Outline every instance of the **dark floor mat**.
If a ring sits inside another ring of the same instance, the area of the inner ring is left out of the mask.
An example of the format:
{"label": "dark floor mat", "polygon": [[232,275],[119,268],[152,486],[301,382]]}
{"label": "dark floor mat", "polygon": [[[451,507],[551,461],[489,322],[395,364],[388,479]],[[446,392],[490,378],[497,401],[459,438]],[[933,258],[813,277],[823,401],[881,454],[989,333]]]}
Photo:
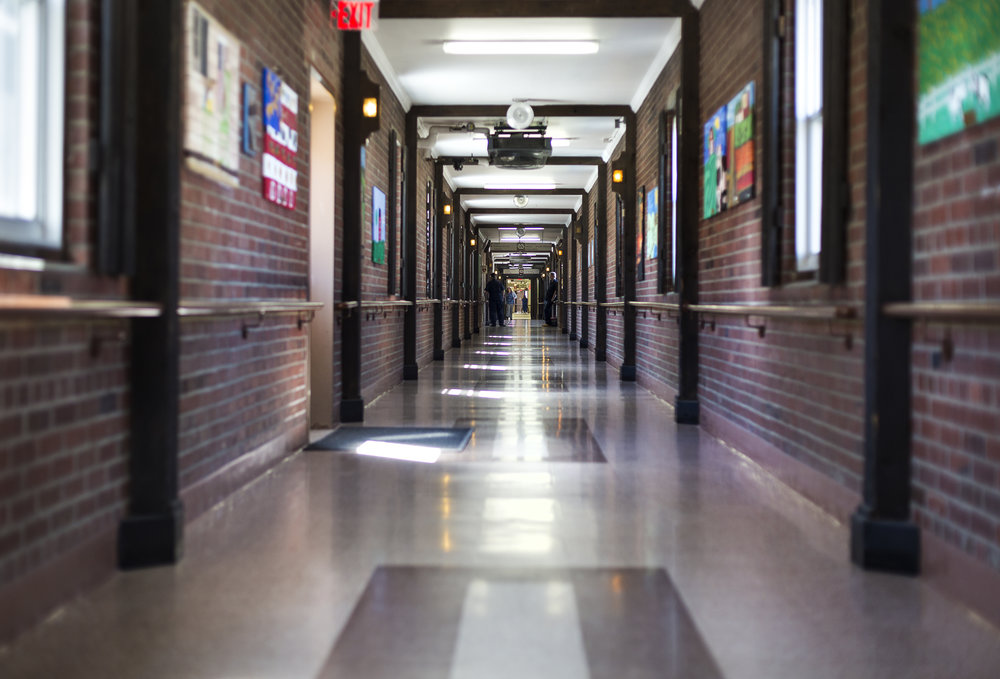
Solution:
{"label": "dark floor mat", "polygon": [[473,430],[469,427],[393,427],[371,426],[343,426],[330,434],[308,446],[305,450],[354,450],[367,441],[377,441],[458,451],[464,449],[470,438]]}

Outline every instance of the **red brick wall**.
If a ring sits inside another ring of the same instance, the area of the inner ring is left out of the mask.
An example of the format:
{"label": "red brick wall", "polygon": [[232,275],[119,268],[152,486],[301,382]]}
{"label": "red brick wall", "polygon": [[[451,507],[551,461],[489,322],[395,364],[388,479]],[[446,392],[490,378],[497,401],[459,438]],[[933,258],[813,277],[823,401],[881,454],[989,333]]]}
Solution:
{"label": "red brick wall", "polygon": [[[366,165],[362,223],[359,227],[362,234],[362,294],[365,301],[384,301],[390,299],[387,290],[391,263],[386,259],[385,263],[376,264],[372,258],[371,215],[373,186],[386,193],[387,201],[391,194],[389,183],[389,150],[390,132],[394,130],[400,143],[405,141],[405,112],[367,51],[363,50],[363,66],[369,78],[380,85],[380,96],[382,107],[379,130],[370,136],[366,145]],[[402,308],[393,308],[382,313],[365,314],[362,329],[362,397],[367,404],[400,381],[403,368],[403,348],[402,344],[404,313]],[[397,258],[401,257],[401,241],[397,232]],[[401,215],[402,205],[397,191],[397,214]],[[398,264],[395,264],[397,279],[397,297],[399,292]]]}
{"label": "red brick wall", "polygon": [[[100,535],[109,535],[124,512],[128,430],[127,321],[110,321],[0,320],[0,541],[0,588],[50,564]],[[94,276],[92,235],[96,222],[96,179],[88,165],[98,125],[99,3],[89,0],[67,1],[66,139],[65,154],[65,241],[68,265],[37,273],[0,267],[0,288],[4,293],[39,294],[72,294],[120,298],[125,294],[121,280]],[[90,349],[95,338],[106,338],[93,353]],[[114,554],[105,549],[104,556],[110,566]]]}
{"label": "red brick wall", "polygon": [[[854,490],[860,490],[862,454],[863,351],[858,341],[850,350],[825,324],[783,320],[769,320],[763,339],[739,317],[719,317],[714,331],[701,331],[699,397],[710,425],[713,415],[729,420],[759,439]],[[760,286],[761,221],[759,193],[763,182],[758,171],[756,198],[699,223],[701,303],[763,301],[775,303],[847,302],[860,300],[863,293],[863,204],[854,203],[849,225],[848,280],[845,286],[829,286],[787,275],[783,286],[768,289]],[[730,3],[708,0],[702,8],[701,80],[701,121],[706,120],[750,81],[756,81],[757,140],[762,140],[761,107],[763,2]],[[863,84],[866,33],[863,1],[852,4],[850,108],[853,114],[865,108]],[[794,135],[785,133],[782,141],[783,179],[782,195],[789,217],[782,239],[786,252],[794,252],[794,192]],[[852,120],[850,185],[852,196],[864,195],[864,166],[855,161],[864,154],[864,125]],[[793,91],[785,87],[785,132],[791,128]],[[762,144],[757,145],[757,167],[761,168]],[[861,328],[849,328],[857,340]]]}
{"label": "red brick wall", "polygon": [[[679,328],[674,314],[672,318],[666,313],[655,314],[639,309],[636,324],[637,350],[637,382],[672,400],[678,381],[678,358]],[[669,179],[665,180],[665,186],[659,186],[659,124],[661,113],[668,109],[670,94],[680,85],[680,53],[679,48],[659,76],[637,113],[637,149],[636,168],[637,186],[646,188],[647,192],[656,187],[669,198]],[[677,293],[658,294],[657,289],[658,263],[657,259],[645,259],[645,280],[637,282],[637,301],[666,302],[679,302]],[[670,215],[668,206],[664,213],[665,237],[658,244],[659,257],[665,258],[669,277],[669,263],[673,254],[670,250]],[[637,216],[637,228],[643,222]]]}
{"label": "red brick wall", "polygon": [[[914,326],[913,381],[914,518],[922,528],[1000,571],[1000,378],[1000,331],[995,327],[925,325],[918,323]],[[913,299],[920,301],[976,301],[1000,299],[1000,119],[996,119],[915,149],[914,274]],[[953,342],[954,356],[950,361],[943,351],[942,340],[949,335]]]}
{"label": "red brick wall", "polygon": [[[199,4],[241,42],[241,79],[260,87],[262,67],[278,71],[284,85],[292,88],[299,96],[297,168],[299,190],[294,211],[267,202],[262,196],[261,153],[252,157],[241,154],[239,187],[224,186],[186,168],[182,170],[181,241],[181,299],[222,301],[291,299],[300,301],[308,297],[309,199],[309,103],[310,77],[304,42],[307,10],[314,25],[321,20],[314,5],[288,0],[275,2],[223,0],[205,0]],[[260,327],[241,332],[244,318],[184,322],[181,329],[180,475],[182,493],[202,481],[218,487],[220,494],[230,489],[225,479],[212,476],[248,453],[279,439],[287,454],[305,443],[307,400],[306,385],[307,331],[298,329],[293,317],[266,318]],[[332,30],[316,50],[334,48]],[[189,515],[205,508],[205,503],[189,508]]]}

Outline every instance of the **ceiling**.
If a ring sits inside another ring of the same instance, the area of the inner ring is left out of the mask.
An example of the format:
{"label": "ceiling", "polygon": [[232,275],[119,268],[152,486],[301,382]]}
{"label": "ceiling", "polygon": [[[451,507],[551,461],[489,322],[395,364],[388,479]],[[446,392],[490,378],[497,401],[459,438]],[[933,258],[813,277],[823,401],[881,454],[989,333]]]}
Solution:
{"label": "ceiling", "polygon": [[[624,133],[624,118],[611,115],[536,117],[532,125],[546,125],[546,136],[553,139],[552,157],[575,157],[587,160],[579,165],[563,159],[534,170],[501,169],[488,164],[486,136],[497,125],[507,126],[504,116],[484,117],[455,116],[443,106],[491,106],[502,112],[517,99],[541,111],[546,107],[571,105],[628,107],[637,110],[680,41],[680,20],[668,18],[607,18],[563,17],[522,19],[516,18],[378,19],[372,31],[363,32],[364,43],[405,108],[432,107],[436,115],[419,118],[419,152],[433,158],[465,159],[460,170],[451,163],[444,165],[444,178],[452,190],[463,189],[462,208],[472,211],[471,218],[482,242],[491,241],[491,250],[497,262],[535,262],[531,253],[547,256],[563,236],[572,216],[566,212],[580,209],[581,195],[525,195],[527,202],[517,207],[513,195],[476,195],[475,190],[490,185],[590,190],[598,177],[594,158],[608,160]],[[446,40],[597,40],[599,52],[589,55],[475,56],[446,54],[442,46]],[[472,131],[451,129],[471,122]],[[526,227],[519,238],[516,226]]]}

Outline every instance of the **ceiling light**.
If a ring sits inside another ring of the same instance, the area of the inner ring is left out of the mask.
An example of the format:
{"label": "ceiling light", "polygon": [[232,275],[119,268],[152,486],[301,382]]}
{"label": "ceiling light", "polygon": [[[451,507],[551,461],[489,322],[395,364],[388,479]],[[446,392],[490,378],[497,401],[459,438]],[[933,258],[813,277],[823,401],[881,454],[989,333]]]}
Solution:
{"label": "ceiling light", "polygon": [[518,184],[506,183],[486,183],[483,188],[487,190],[552,190],[556,188],[555,183]]}
{"label": "ceiling light", "polygon": [[571,55],[594,54],[598,52],[599,46],[598,41],[447,41],[443,43],[443,51],[449,54],[472,55]]}
{"label": "ceiling light", "polygon": [[571,142],[570,143],[570,139],[564,138],[551,138],[551,146],[555,148],[556,147],[569,147]]}

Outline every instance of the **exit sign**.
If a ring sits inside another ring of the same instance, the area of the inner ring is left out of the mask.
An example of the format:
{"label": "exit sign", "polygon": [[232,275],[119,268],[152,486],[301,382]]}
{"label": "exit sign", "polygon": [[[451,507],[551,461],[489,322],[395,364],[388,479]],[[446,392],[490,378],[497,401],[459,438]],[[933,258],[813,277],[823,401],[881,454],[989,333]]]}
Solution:
{"label": "exit sign", "polygon": [[341,30],[371,30],[373,10],[375,2],[365,1],[339,0],[341,1],[331,3],[331,16],[336,22],[337,28]]}

